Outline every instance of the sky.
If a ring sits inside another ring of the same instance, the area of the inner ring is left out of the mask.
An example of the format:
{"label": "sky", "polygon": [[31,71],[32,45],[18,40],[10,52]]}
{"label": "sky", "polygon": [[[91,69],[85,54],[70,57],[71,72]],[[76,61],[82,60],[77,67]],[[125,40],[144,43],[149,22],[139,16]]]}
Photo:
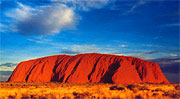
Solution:
{"label": "sky", "polygon": [[179,32],[180,24],[179,19],[180,15],[179,0],[1,0],[0,3],[0,73],[0,80],[7,79],[11,73],[19,62],[31,59],[47,56],[61,54],[67,54],[74,55],[84,53],[98,53],[131,56],[158,63],[166,77],[173,82],[179,82],[180,47]]}

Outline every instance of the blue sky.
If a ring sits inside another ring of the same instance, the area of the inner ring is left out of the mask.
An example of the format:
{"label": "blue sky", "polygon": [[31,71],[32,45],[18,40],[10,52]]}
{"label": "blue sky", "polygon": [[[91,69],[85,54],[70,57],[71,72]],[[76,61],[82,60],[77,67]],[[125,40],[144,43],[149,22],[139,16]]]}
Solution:
{"label": "blue sky", "polygon": [[[176,59],[179,58],[180,53],[179,44],[179,26],[180,28],[179,17],[180,13],[179,8],[179,0],[135,0],[131,1],[125,0],[42,0],[38,1],[30,0],[1,0],[0,3],[1,14],[0,23],[1,42],[0,49],[0,64],[11,63],[17,63],[21,61],[57,54],[69,54],[92,53],[102,53],[119,55],[132,56],[148,60],[166,58]],[[180,63],[179,59],[175,61]]]}

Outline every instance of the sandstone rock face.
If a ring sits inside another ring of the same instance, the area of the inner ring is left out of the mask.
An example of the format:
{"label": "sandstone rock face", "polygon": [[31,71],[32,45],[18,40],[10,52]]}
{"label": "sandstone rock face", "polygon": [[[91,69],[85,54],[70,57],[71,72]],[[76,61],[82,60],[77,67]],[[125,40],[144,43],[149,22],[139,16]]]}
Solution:
{"label": "sandstone rock face", "polygon": [[67,55],[60,55],[50,56],[22,62],[17,66],[10,77],[8,81],[11,82],[53,82],[51,81],[66,83],[113,83],[122,84],[139,83],[143,83],[147,82],[152,83],[169,83],[168,81],[162,72],[158,64],[151,62],[145,61],[138,58],[122,56],[111,55],[105,54],[90,53],[88,54],[81,54],[73,56]]}

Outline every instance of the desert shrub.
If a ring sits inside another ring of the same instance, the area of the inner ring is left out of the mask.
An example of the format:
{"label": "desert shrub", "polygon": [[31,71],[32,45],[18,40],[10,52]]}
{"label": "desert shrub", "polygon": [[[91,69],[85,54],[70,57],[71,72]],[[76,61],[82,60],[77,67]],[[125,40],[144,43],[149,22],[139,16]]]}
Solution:
{"label": "desert shrub", "polygon": [[56,98],[55,94],[50,93],[50,95],[49,93],[50,98],[55,99],[56,99]]}
{"label": "desert shrub", "polygon": [[110,99],[121,99],[123,98],[115,97],[113,98]]}
{"label": "desert shrub", "polygon": [[177,98],[178,99],[180,96],[180,94],[176,93],[173,93],[169,95],[171,96],[169,97],[173,98]]}
{"label": "desert shrub", "polygon": [[156,93],[151,94],[154,96],[158,96],[160,94]]}
{"label": "desert shrub", "polygon": [[36,99],[38,98],[34,95],[30,95],[30,98],[32,99]]}
{"label": "desert shrub", "polygon": [[104,99],[108,99],[105,97],[101,98]]}
{"label": "desert shrub", "polygon": [[169,96],[169,93],[168,92],[163,92],[165,93],[161,95],[165,96]]}
{"label": "desert shrub", "polygon": [[128,85],[127,88],[131,90],[132,90],[137,86],[133,85]]}
{"label": "desert shrub", "polygon": [[176,85],[175,88],[176,90],[180,90],[180,85]]}
{"label": "desert shrub", "polygon": [[75,97],[75,99],[83,98],[91,96],[92,95],[88,92],[82,93],[73,92],[73,94]]}
{"label": "desert shrub", "polygon": [[145,86],[143,86],[138,89],[140,90],[148,90],[149,92],[149,89]]}
{"label": "desert shrub", "polygon": [[113,90],[124,90],[126,88],[122,87],[112,86],[108,89]]}
{"label": "desert shrub", "polygon": [[172,98],[179,98],[180,96],[180,94],[178,93],[173,92],[171,91],[167,91],[169,92],[164,92],[163,96],[168,96]]}
{"label": "desert shrub", "polygon": [[117,87],[117,90],[124,90],[126,88],[122,87]]}
{"label": "desert shrub", "polygon": [[154,91],[158,92],[159,91],[164,91],[160,88],[155,89]]}
{"label": "desert shrub", "polygon": [[164,92],[162,89],[158,88],[154,90],[151,90],[151,92],[157,92],[161,91]]}
{"label": "desert shrub", "polygon": [[48,99],[48,98],[41,96],[39,96],[39,99]]}
{"label": "desert shrub", "polygon": [[15,96],[9,95],[8,98],[11,99],[15,99]]}
{"label": "desert shrub", "polygon": [[117,86],[112,86],[108,89],[113,90],[117,88]]}
{"label": "desert shrub", "polygon": [[77,92],[73,92],[73,95],[76,96],[79,94]]}
{"label": "desert shrub", "polygon": [[31,98],[26,94],[22,94],[22,95],[21,99],[26,99]]}
{"label": "desert shrub", "polygon": [[136,98],[134,99],[142,99],[144,98],[140,95],[138,95],[134,97]]}
{"label": "desert shrub", "polygon": [[94,96],[92,96],[91,99],[96,99],[96,97]]}
{"label": "desert shrub", "polygon": [[71,99],[71,97],[65,96],[66,97],[62,97],[62,99]]}

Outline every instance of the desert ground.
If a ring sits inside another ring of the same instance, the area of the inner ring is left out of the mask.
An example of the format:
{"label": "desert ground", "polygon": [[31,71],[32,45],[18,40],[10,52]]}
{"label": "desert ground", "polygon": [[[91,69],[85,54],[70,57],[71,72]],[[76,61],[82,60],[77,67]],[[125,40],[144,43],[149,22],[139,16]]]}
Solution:
{"label": "desert ground", "polygon": [[123,98],[138,99],[165,99],[169,99],[173,98],[178,99],[180,98],[180,84],[147,84],[149,83],[143,84],[100,84],[102,83],[96,84],[71,84],[54,82],[46,83],[19,83],[1,82],[0,85],[0,98],[2,99],[6,99],[10,98],[11,99],[15,98],[20,99],[26,99],[30,98],[37,99],[35,98],[46,99],[50,98],[57,99],[76,99],[80,98],[97,99],[102,99],[100,98],[106,99],[110,98],[111,99],[119,99]]}

